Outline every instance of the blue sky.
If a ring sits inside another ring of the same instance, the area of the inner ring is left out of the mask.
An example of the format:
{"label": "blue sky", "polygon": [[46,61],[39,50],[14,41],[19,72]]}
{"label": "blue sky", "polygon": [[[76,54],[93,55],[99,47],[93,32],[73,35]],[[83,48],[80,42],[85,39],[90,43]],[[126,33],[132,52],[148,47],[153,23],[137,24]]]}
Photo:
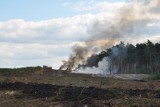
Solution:
{"label": "blue sky", "polygon": [[[68,17],[73,15],[74,13],[73,11],[68,8],[63,6],[63,2],[64,4],[65,0],[2,0],[0,3],[0,11],[1,15],[0,20],[3,21],[1,20],[17,19],[34,20],[36,21],[41,20],[50,19],[60,17]],[[72,2],[75,0],[68,0],[70,3],[70,1]]]}
{"label": "blue sky", "polygon": [[[45,65],[51,66],[57,68],[62,64],[61,60],[66,60],[72,51],[72,46],[76,44],[82,44],[89,38],[96,35],[96,38],[101,38],[105,36],[103,32],[110,30],[110,25],[114,25],[117,20],[115,20],[117,12],[125,5],[126,6],[130,5],[126,2],[131,0],[1,0],[0,5],[0,50],[0,67],[15,67]],[[139,23],[139,19],[144,21],[143,17],[139,16],[141,12],[141,4],[132,4],[138,9],[137,16],[135,19],[136,24],[134,26],[132,32],[128,33],[133,36],[125,36],[125,38],[120,38],[124,41],[128,42],[127,41],[135,43],[138,42],[144,42],[149,39],[155,42],[160,41],[160,13],[152,13],[146,12],[149,16],[145,17],[148,21],[147,17],[153,19],[149,22]],[[147,8],[151,9],[154,5],[154,1],[158,0],[152,0],[152,1]]]}
{"label": "blue sky", "polygon": [[[17,19],[32,20],[37,21],[41,20],[45,20],[54,18],[63,17],[68,17],[73,16],[77,14],[83,14],[86,12],[77,12],[73,10],[70,6],[64,6],[64,4],[68,3],[72,4],[84,1],[86,2],[91,1],[97,1],[95,0],[1,0],[0,5],[0,15],[1,13],[0,21],[2,21],[12,19]],[[118,1],[121,2],[126,0],[96,0],[99,1],[105,1],[114,2]]]}

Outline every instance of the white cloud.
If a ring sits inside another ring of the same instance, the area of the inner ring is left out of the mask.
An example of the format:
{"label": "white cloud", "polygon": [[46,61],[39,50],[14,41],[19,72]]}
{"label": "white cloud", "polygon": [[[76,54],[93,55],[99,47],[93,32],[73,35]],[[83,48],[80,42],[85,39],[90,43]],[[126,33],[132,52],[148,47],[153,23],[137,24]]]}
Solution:
{"label": "white cloud", "polygon": [[[82,40],[87,38],[88,37],[87,30],[88,25],[94,20],[95,20],[95,16],[90,14],[87,14],[83,15],[78,15],[73,17],[63,18],[54,19],[43,21],[36,22],[30,21],[26,21],[21,19],[11,20],[4,22],[0,22],[0,47],[1,49],[0,58],[2,62],[0,62],[1,67],[12,66],[25,66],[41,64],[39,65],[48,64],[49,64],[57,68],[58,66],[61,62],[61,60],[68,57],[71,50],[70,48],[78,41],[82,39]],[[53,61],[50,60],[53,59]]]}
{"label": "white cloud", "polygon": [[90,14],[86,14],[84,15],[80,15],[72,17],[66,18],[62,18],[54,19],[43,21],[37,22],[25,21],[21,19],[19,20],[10,20],[6,22],[1,22],[0,25],[0,41],[19,42],[46,42],[44,43],[48,42],[67,41],[74,41],[78,39],[76,38],[82,38],[82,36],[86,36],[87,34],[87,30],[86,32],[87,26],[91,21],[93,21],[95,16]]}
{"label": "white cloud", "polygon": [[66,2],[62,3],[62,7],[63,5],[65,7],[70,5],[70,3],[69,2]]}
{"label": "white cloud", "polygon": [[79,12],[89,11],[87,12],[95,12],[93,11],[102,12],[111,12],[115,11],[114,12],[116,11],[124,5],[127,4],[123,1],[122,3],[122,1],[118,2],[120,1],[112,2],[104,0],[98,0],[100,1],[95,0],[91,0],[87,1],[88,0],[81,0],[83,1],[79,1],[75,3],[66,3],[68,4],[64,6],[71,7],[76,11]]}
{"label": "white cloud", "polygon": [[[68,56],[70,52],[70,46],[71,48],[72,44],[64,44],[60,45],[48,44],[39,44],[35,43],[31,44],[26,44],[8,43],[0,43],[0,47],[2,51],[1,50],[0,56],[1,60],[0,65],[1,65],[0,67],[3,67],[5,63],[6,65],[4,66],[26,66],[43,65],[48,64],[57,68],[58,67],[57,64],[60,64],[62,59],[67,57]],[[52,61],[50,60],[53,59]],[[18,62],[20,63],[17,63]]]}
{"label": "white cloud", "polygon": [[[11,20],[3,22],[0,22],[0,50],[1,48],[0,57],[1,61],[0,63],[1,67],[29,66],[32,65],[43,65],[47,64],[57,68],[61,64],[61,60],[67,58],[71,51],[71,47],[76,43],[80,43],[84,40],[95,35],[95,31],[98,36],[102,36],[100,32],[102,31],[106,31],[107,28],[114,23],[116,18],[114,16],[118,9],[125,5],[130,5],[123,2],[115,2],[113,3],[102,0],[100,1],[93,0],[89,2],[85,1],[80,2],[80,4],[71,4],[66,2],[62,5],[69,6],[74,5],[73,8],[77,8],[80,11],[93,11],[98,10],[97,13],[77,15],[72,17],[52,19],[48,20],[35,22],[36,21],[26,21],[22,19]],[[143,28],[138,28],[138,33],[132,34],[136,37],[128,38],[121,38],[124,40],[135,43],[136,42],[145,42],[145,40],[150,39],[156,42],[160,41],[160,30],[159,32],[160,24],[160,14],[147,12],[147,16],[151,19],[150,23],[144,24]],[[139,35],[144,35],[141,39]],[[95,27],[97,21],[99,24]],[[138,35],[139,37],[137,41]]]}

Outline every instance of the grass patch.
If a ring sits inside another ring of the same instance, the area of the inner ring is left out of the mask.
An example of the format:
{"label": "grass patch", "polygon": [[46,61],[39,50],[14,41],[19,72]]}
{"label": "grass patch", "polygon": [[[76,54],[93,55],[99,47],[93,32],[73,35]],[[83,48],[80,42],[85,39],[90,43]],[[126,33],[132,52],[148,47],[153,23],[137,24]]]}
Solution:
{"label": "grass patch", "polygon": [[160,74],[154,74],[148,77],[150,78],[147,79],[152,80],[160,80]]}
{"label": "grass patch", "polygon": [[43,68],[39,66],[35,67],[31,67],[17,68],[0,68],[0,75],[8,76],[12,75],[10,76],[14,75],[18,76],[18,75],[22,76],[20,75],[29,75],[35,73],[35,72],[40,70]]}

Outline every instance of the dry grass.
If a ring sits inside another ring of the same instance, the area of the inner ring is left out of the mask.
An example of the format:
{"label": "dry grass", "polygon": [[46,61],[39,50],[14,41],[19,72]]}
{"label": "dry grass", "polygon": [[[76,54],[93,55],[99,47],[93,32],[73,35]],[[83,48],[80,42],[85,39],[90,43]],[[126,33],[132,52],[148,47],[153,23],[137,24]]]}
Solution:
{"label": "dry grass", "polygon": [[[160,85],[159,81],[147,80],[149,81],[141,81],[125,80],[110,78],[92,77],[88,75],[78,75],[74,76],[72,75],[58,76],[48,75],[39,75],[33,74],[35,75],[31,75],[25,76],[27,75],[17,76],[5,76],[1,75],[0,78],[0,82],[15,82],[32,83],[36,83],[53,84],[69,86],[84,87],[95,87],[107,89],[108,88],[112,88],[128,90],[130,89],[151,90],[160,90]],[[68,107],[72,107],[77,106],[77,104],[80,106],[84,106],[84,104],[80,105],[82,104],[79,102],[71,102],[73,101],[67,102],[63,101],[59,102],[53,101],[53,97],[47,98],[42,98],[38,99],[30,98],[25,96],[21,97],[22,92],[21,91],[11,90],[10,91],[6,90],[1,90],[0,93],[0,107]],[[89,107],[95,107],[93,106],[102,107],[152,107],[160,107],[160,99],[158,98],[142,98],[141,96],[133,97],[126,96],[120,99],[99,100],[93,99],[91,100],[91,104],[88,104]]]}
{"label": "dry grass", "polygon": [[66,86],[70,85],[80,87],[93,87],[108,88],[112,88],[129,89],[147,89],[156,90],[160,90],[160,85],[158,79],[157,81],[149,80],[143,81],[125,80],[112,78],[108,77],[109,78],[101,77],[92,77],[88,75],[73,76],[73,75],[58,76],[46,75],[31,75],[27,76],[0,76],[0,82],[14,82],[35,83],[41,83],[57,85],[66,85]]}

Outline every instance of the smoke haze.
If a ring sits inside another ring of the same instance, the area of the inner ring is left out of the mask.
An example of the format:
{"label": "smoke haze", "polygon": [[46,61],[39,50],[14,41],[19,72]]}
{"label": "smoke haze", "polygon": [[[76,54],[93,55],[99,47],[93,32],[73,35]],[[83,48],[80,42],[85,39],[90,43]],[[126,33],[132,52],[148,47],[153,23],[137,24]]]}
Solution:
{"label": "smoke haze", "polygon": [[[125,41],[130,40],[139,36],[142,30],[150,23],[151,23],[156,20],[160,20],[158,15],[160,12],[160,1],[158,0],[144,0],[138,1],[140,0],[135,0],[133,1],[128,2],[121,7],[115,15],[112,21],[108,22],[108,20],[107,19],[95,21],[93,25],[89,28],[88,27],[88,32],[89,32],[91,36],[82,44],[84,45],[77,44],[73,47],[73,51],[68,60],[69,61],[62,61],[64,62],[60,69],[73,70],[75,70],[79,64],[86,64],[87,58],[94,54],[95,54],[114,45],[120,41]],[[107,65],[105,62],[104,65],[105,63],[107,67]],[[101,61],[104,62],[104,61],[105,60]],[[104,67],[100,66],[102,67],[100,69]],[[102,65],[104,64],[99,64]]]}

